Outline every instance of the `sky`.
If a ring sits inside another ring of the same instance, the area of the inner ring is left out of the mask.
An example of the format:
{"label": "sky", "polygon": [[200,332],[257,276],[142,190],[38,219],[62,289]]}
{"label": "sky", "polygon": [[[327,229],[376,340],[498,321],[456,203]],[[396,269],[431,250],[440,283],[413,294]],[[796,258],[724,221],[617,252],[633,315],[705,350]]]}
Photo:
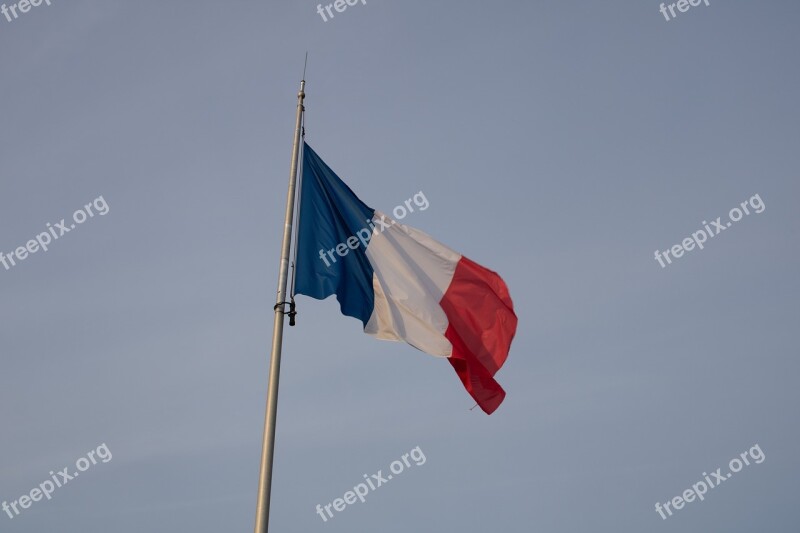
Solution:
{"label": "sky", "polygon": [[[422,191],[430,206],[402,220],[504,277],[520,322],[507,362],[496,376],[508,397],[491,417],[476,409],[449,364],[404,344],[379,341],[363,334],[360,321],[341,315],[335,301],[298,297],[298,325],[285,331],[274,469],[271,530],[277,532],[428,531],[601,532],[796,532],[798,458],[798,251],[800,184],[797,1],[732,1],[659,9],[660,2],[365,0],[323,19],[314,2],[143,2],[56,0],[35,7],[7,0],[18,17],[0,15],[0,249],[10,266],[0,268],[0,502],[16,502],[18,512],[0,510],[0,533],[253,531],[274,305],[296,102],[307,50],[305,139],[365,203],[385,213]],[[413,450],[419,460],[357,502],[324,518],[316,512]]]}

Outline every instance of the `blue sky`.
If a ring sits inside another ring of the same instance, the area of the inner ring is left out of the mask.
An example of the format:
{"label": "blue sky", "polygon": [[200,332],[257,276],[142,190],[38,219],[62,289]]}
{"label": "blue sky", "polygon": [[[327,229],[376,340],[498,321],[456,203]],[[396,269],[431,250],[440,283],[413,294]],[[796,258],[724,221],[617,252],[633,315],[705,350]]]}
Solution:
{"label": "blue sky", "polygon": [[[448,364],[403,344],[381,342],[363,334],[359,321],[339,315],[337,303],[298,297],[298,326],[285,332],[271,525],[281,532],[452,530],[480,532],[796,531],[797,438],[798,187],[797,2],[709,2],[665,21],[657,2],[439,2],[366,0],[323,22],[313,2],[98,2],[52,0],[9,22],[0,16],[0,251],[7,254],[102,195],[110,208],[9,270],[0,267],[0,473],[0,502],[17,499],[104,442],[114,455],[12,520],[0,513],[0,532],[251,531],[253,522],[274,298],[296,94],[308,50],[306,140],[367,204],[386,212],[422,189],[431,206],[403,220],[503,276],[514,300],[520,326],[507,363],[497,376],[509,397],[490,418],[476,409]],[[419,445],[427,459],[325,523],[314,511]],[[653,510],[757,443],[766,456],[665,520]],[[663,269],[654,257],[757,193],[766,206]]]}

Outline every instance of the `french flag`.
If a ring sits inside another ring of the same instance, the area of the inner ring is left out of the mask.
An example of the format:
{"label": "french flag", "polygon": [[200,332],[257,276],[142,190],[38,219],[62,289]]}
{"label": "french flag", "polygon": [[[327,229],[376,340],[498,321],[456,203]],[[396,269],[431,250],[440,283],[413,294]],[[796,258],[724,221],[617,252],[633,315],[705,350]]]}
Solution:
{"label": "french flag", "polygon": [[362,320],[365,333],[382,340],[403,341],[430,355],[447,358],[471,396],[487,415],[493,413],[505,398],[505,392],[493,377],[506,360],[516,329],[517,321],[509,291],[500,276],[463,256],[418,230],[404,225],[363,203],[308,145],[304,143],[302,181],[300,186],[295,283],[295,292],[321,300],[335,294],[343,314]]}

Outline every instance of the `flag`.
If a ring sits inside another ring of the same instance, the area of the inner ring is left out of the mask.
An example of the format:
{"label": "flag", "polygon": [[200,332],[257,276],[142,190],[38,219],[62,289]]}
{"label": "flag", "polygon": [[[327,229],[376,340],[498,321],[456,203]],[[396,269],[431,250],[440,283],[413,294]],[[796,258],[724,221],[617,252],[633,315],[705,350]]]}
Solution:
{"label": "flag", "polygon": [[382,340],[403,341],[430,355],[447,358],[468,392],[487,414],[491,414],[505,398],[505,392],[493,377],[506,360],[516,329],[517,321],[509,291],[500,276],[463,256],[418,230],[399,223],[362,202],[308,145],[304,143],[298,222],[295,292],[321,300],[335,294],[343,314],[362,320],[365,333]]}

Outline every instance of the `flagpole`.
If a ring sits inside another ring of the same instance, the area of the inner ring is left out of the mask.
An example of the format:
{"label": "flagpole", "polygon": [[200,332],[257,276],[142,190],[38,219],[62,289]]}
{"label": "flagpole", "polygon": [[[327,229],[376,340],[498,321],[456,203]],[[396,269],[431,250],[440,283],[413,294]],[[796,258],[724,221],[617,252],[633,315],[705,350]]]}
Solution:
{"label": "flagpole", "polygon": [[265,420],[259,478],[255,528],[255,533],[268,533],[272,475],[280,366],[284,321],[285,306],[288,302],[286,295],[289,265],[298,163],[301,138],[305,81],[303,78],[298,95],[295,129],[283,233],[279,271],[279,277],[275,309]]}

